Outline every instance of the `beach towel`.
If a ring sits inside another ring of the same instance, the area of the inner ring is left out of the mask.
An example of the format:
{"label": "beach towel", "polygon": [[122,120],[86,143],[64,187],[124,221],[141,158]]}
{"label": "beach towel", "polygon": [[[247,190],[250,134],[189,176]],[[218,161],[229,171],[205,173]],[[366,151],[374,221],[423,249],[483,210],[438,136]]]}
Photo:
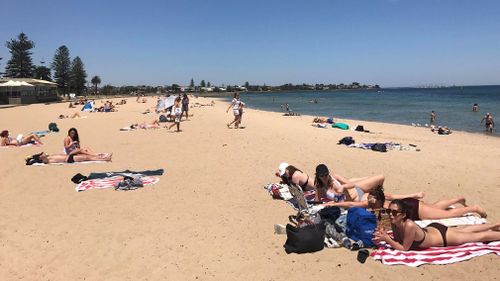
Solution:
{"label": "beach towel", "polygon": [[439,223],[449,227],[451,226],[470,225],[484,224],[486,223],[486,219],[477,217],[473,215],[466,215],[466,216],[451,218],[444,219],[424,220],[419,220],[414,222],[422,228],[423,228],[432,223]]}
{"label": "beach towel", "polygon": [[338,128],[343,130],[347,130],[349,129],[349,125],[344,123],[334,123],[333,125],[332,123],[332,128]]}
{"label": "beach towel", "polygon": [[33,163],[32,166],[38,166],[55,165],[67,165],[84,164],[92,164],[107,163],[107,161],[84,161],[82,162],[77,162],[69,163],[65,162],[61,163],[52,163],[48,164],[42,163]]}
{"label": "beach towel", "polygon": [[371,253],[372,259],[379,260],[384,264],[389,265],[404,265],[413,267],[417,267],[424,264],[450,264],[471,259],[475,257],[493,253],[500,256],[500,241],[494,241],[496,242],[484,243],[480,242],[476,243],[467,243],[459,246],[439,247],[433,247],[419,251],[401,251],[388,248],[381,248]]}
{"label": "beach towel", "polygon": [[[116,176],[114,177],[105,178],[99,179],[95,179],[84,181],[77,185],[75,189],[78,192],[87,190],[92,189],[96,189],[113,188],[119,184],[124,178],[123,176]],[[155,184],[159,182],[159,178],[154,176],[145,176],[141,178],[144,185],[151,185]]]}
{"label": "beach towel", "polygon": [[41,144],[29,143],[28,144],[22,145],[14,145],[0,146],[0,148],[15,148],[24,147],[37,146],[41,146]]}

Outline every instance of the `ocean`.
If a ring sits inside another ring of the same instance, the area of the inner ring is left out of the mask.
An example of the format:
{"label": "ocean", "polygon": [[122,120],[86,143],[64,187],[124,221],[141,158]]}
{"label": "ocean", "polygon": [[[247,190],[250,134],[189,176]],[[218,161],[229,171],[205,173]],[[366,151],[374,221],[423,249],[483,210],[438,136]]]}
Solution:
{"label": "ocean", "polygon": [[[241,92],[241,99],[248,107],[268,111],[283,112],[282,105],[288,103],[291,111],[302,115],[325,116],[331,116],[339,118],[353,119],[410,125],[414,123],[423,125],[430,124],[430,114],[433,109],[436,113],[436,125],[447,126],[454,130],[464,131],[476,133],[484,133],[484,124],[479,124],[486,112],[490,112],[500,127],[500,86],[466,86],[462,87],[438,88],[393,88],[362,90],[330,91],[253,92]],[[475,102],[479,105],[479,112],[473,112],[471,108]],[[497,128],[493,134],[500,136]]]}

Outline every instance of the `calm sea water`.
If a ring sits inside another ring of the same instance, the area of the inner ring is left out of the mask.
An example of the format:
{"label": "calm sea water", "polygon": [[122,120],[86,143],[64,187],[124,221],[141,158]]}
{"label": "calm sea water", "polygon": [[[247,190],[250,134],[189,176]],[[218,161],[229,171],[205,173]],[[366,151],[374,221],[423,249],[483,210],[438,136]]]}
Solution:
{"label": "calm sea water", "polygon": [[[335,91],[327,92],[322,91],[314,92],[292,92],[242,93],[241,98],[249,107],[269,111],[282,112],[281,104],[288,103],[292,111],[302,114],[317,116],[332,116],[340,118],[367,120],[410,125],[411,123],[430,124],[430,113],[433,109],[437,115],[436,124],[446,126],[456,130],[480,133],[484,133],[484,125],[479,125],[486,112],[491,112],[498,126],[494,134],[498,136],[500,127],[500,86],[469,86],[462,87],[428,89],[412,88],[396,88],[376,90]],[[472,106],[476,102],[479,106],[479,112],[472,112]],[[317,103],[311,102],[317,99]]]}

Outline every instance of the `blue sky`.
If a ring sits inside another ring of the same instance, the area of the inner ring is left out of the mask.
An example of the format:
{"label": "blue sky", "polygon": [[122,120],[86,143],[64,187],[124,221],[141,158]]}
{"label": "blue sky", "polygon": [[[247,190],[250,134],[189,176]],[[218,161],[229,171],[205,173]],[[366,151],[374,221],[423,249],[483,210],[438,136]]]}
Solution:
{"label": "blue sky", "polygon": [[99,75],[104,84],[121,85],[162,85],[175,83],[188,84],[192,77],[197,85],[203,79],[214,84],[258,84],[277,85],[287,83],[350,83],[354,81],[385,86],[461,85],[500,84],[500,0],[326,0],[250,1],[228,0],[164,1],[137,1],[15,0],[2,3],[0,31],[0,68],[4,67],[10,56],[4,42],[23,32],[37,44],[32,53],[36,64],[42,59],[50,63],[57,48],[64,44],[69,48],[71,57],[81,56],[89,76]]}

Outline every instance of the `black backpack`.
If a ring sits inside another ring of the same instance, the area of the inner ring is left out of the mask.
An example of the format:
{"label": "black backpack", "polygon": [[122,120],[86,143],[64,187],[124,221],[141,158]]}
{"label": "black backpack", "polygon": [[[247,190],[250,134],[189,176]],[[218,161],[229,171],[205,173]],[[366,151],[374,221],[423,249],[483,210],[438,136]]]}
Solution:
{"label": "black backpack", "polygon": [[48,127],[49,131],[54,132],[59,132],[59,130],[57,126],[57,124],[52,122],[53,123],[49,123]]}
{"label": "black backpack", "polygon": [[364,126],[362,125],[358,125],[355,129],[355,131],[365,132],[364,131]]}
{"label": "black backpack", "polygon": [[374,143],[376,144],[372,145],[371,149],[374,151],[385,152],[387,152],[387,149],[386,144],[382,143]]}
{"label": "black backpack", "polygon": [[162,115],[159,116],[159,122],[167,122],[167,120],[166,116],[162,114]]}
{"label": "black backpack", "polygon": [[350,145],[355,143],[355,140],[350,136],[346,137],[345,137],[340,140],[339,141],[337,144],[341,144]]}
{"label": "black backpack", "polygon": [[286,229],[287,235],[287,239],[284,245],[285,250],[287,254],[292,253],[309,253],[319,251],[324,248],[325,226],[322,222],[321,224],[313,224],[302,227],[297,228],[291,225],[292,224],[287,224]]}

